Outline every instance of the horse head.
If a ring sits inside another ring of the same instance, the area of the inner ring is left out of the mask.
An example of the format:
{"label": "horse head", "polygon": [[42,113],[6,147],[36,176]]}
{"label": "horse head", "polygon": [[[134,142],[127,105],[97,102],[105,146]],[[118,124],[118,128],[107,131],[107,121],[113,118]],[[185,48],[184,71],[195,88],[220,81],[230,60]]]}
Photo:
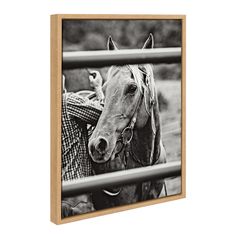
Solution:
{"label": "horse head", "polygon": [[[108,71],[107,80],[103,87],[105,98],[104,108],[89,142],[89,152],[94,163],[107,163],[110,159],[111,163],[117,156],[120,142],[129,143],[133,136],[133,129],[142,129],[150,118],[153,132],[159,132],[159,119],[155,115],[158,111],[158,105],[152,69],[151,65],[147,64],[141,65],[112,66]],[[151,33],[144,44],[143,49],[153,48],[154,43],[152,34]],[[110,36],[107,43],[108,50],[118,50],[118,48]],[[124,166],[121,160],[115,162],[120,164],[119,169],[124,169]]]}

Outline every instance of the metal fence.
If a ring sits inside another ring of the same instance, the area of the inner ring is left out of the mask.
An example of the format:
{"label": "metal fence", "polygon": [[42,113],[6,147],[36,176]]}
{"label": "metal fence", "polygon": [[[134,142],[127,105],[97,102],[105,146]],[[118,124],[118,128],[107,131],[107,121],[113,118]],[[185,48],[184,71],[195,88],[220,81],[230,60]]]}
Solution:
{"label": "metal fence", "polygon": [[[62,69],[70,69],[92,67],[96,68],[114,65],[136,64],[155,63],[181,63],[181,48],[160,48],[156,49],[149,49],[129,50],[109,51],[63,52]],[[72,181],[62,182],[62,197],[77,195],[78,194],[95,191],[101,189],[113,186],[117,186],[146,181],[154,179],[161,179],[170,177],[181,176],[181,164],[180,160],[175,162],[171,162],[164,164],[132,169],[123,171],[119,171],[111,173],[98,175]]]}
{"label": "metal fence", "polygon": [[171,162],[164,164],[159,164],[157,165],[138,168],[121,171],[105,174],[101,174],[96,176],[92,176],[76,180],[77,181],[68,181],[63,183],[62,188],[62,195],[63,197],[76,195],[87,192],[92,192],[101,189],[113,186],[119,186],[127,184],[137,183],[141,182],[155,179],[156,180],[171,177],[177,176],[181,175],[181,164],[180,160],[175,162]]}
{"label": "metal fence", "polygon": [[101,67],[115,65],[135,64],[156,63],[177,63],[181,62],[181,48],[159,48],[155,49],[141,49],[143,50],[137,49],[126,50],[110,51],[83,51],[63,52],[63,69],[71,69],[89,67]]}

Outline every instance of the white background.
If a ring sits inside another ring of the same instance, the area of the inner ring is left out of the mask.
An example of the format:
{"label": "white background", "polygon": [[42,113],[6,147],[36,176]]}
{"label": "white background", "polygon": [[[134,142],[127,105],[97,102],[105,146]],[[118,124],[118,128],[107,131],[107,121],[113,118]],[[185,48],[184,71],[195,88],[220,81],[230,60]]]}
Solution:
{"label": "white background", "polygon": [[[0,192],[0,235],[146,235],[235,235],[236,231],[235,227],[236,197],[235,181],[236,155],[235,147],[236,117],[235,107],[236,97],[236,26],[235,1],[177,0],[141,0],[112,0],[108,1],[100,0],[45,0],[35,1],[29,0],[13,1],[9,0],[0,2],[0,109]],[[187,198],[182,200],[174,201],[59,226],[52,224],[49,219],[49,181],[50,125],[49,121],[50,107],[50,56],[50,15],[56,13],[94,13],[187,14]]]}

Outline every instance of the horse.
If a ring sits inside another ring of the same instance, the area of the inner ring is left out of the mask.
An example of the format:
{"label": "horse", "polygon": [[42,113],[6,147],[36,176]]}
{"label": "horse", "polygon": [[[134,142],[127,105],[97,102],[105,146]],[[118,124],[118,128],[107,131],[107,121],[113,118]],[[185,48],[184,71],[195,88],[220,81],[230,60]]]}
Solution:
{"label": "horse", "polygon": [[[151,64],[145,64],[141,65],[135,65],[113,66],[108,69],[107,80],[103,87],[105,97],[104,108],[96,126],[89,140],[88,146],[93,168],[96,175],[116,171],[123,171],[129,169],[154,165],[166,162],[166,153],[161,138],[161,128],[157,94],[154,79],[153,70]],[[96,210],[123,205],[160,197],[164,190],[165,184],[164,180],[155,180],[141,183],[130,184],[120,187],[114,187],[101,190],[93,193],[93,202]],[[143,49],[148,49],[153,48],[154,40],[151,33],[144,44]],[[107,44],[108,50],[118,50],[118,47],[109,35]]]}

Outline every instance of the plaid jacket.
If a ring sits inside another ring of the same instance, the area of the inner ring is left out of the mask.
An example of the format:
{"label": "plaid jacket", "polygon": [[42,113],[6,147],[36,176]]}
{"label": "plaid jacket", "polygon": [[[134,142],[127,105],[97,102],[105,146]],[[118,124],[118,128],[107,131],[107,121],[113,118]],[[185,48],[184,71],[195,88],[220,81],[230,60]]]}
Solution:
{"label": "plaid jacket", "polygon": [[81,97],[76,93],[63,93],[62,110],[62,181],[72,180],[92,175],[92,170],[88,152],[88,131],[87,126],[88,124],[95,125],[101,113],[102,108],[98,101],[90,101],[89,99]]}

